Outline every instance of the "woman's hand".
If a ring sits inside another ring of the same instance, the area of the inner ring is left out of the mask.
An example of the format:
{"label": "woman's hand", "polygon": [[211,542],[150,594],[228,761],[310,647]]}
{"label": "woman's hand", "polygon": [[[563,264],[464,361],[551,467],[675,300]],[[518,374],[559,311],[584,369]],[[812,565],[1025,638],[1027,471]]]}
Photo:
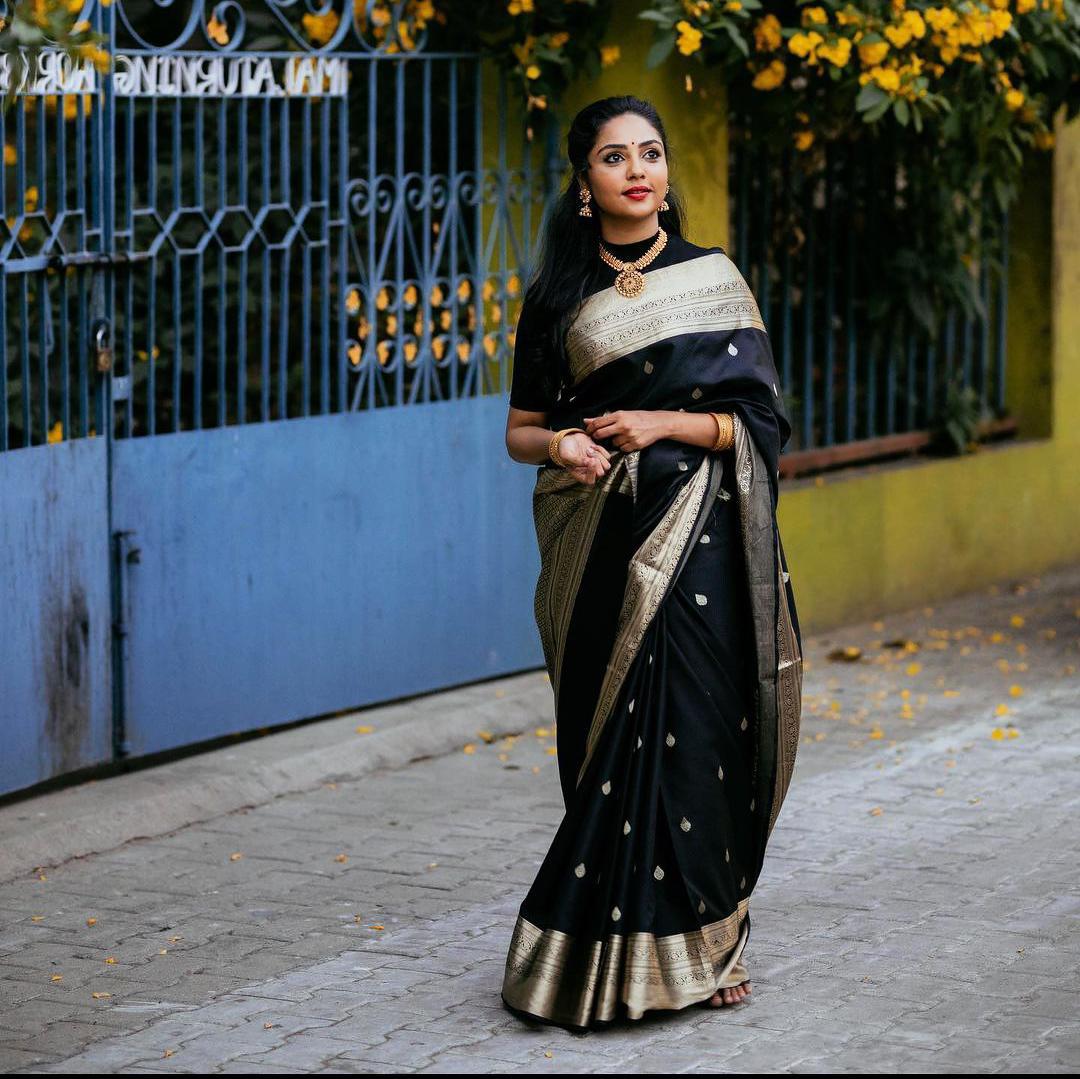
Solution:
{"label": "woman's hand", "polygon": [[610,469],[610,451],[596,444],[590,436],[576,432],[564,436],[559,443],[559,455],[565,463],[565,470],[569,472],[580,482],[590,485],[595,485],[596,480]]}
{"label": "woman's hand", "polygon": [[611,439],[622,453],[641,449],[665,437],[669,437],[670,429],[669,414],[663,411],[633,410],[617,410],[600,417],[593,418],[583,417],[583,423],[586,431],[594,440]]}

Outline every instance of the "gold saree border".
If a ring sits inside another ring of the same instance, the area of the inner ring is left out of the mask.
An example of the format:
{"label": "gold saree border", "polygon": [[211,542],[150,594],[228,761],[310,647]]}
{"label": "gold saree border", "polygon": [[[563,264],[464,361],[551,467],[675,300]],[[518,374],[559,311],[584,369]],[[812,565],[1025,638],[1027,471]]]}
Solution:
{"label": "gold saree border", "polygon": [[[801,716],[802,658],[793,626],[777,536],[771,545],[775,554],[776,580],[770,584],[764,572],[763,557],[766,547],[757,537],[773,531],[773,521],[764,462],[748,430],[736,412],[734,418],[735,479],[739,495],[739,509],[747,582],[755,615],[755,634],[759,657],[764,647],[773,649],[767,657],[774,669],[760,676],[755,694],[759,722],[776,723],[776,757],[772,796],[765,839],[771,835],[791,781],[799,741]],[[771,598],[774,588],[779,588],[778,611],[775,622],[766,627],[761,595]],[[761,685],[775,680],[774,692],[762,693]]]}
{"label": "gold saree border", "polygon": [[737,267],[724,252],[712,252],[646,273],[647,288],[640,296],[627,299],[610,286],[587,297],[567,333],[566,344],[574,386],[607,363],[665,339],[692,332],[712,332],[748,328],[766,330],[754,295]]}
{"label": "gold saree border", "polygon": [[611,491],[625,491],[630,480],[631,457],[636,467],[637,450],[619,457],[605,476],[592,486],[582,483],[565,469],[542,469],[534,487],[533,512],[541,565],[534,596],[534,613],[557,707],[565,646],[578,589],[606,500]]}
{"label": "gold saree border", "polygon": [[705,453],[691,480],[685,483],[660,521],[645,539],[631,558],[611,656],[605,670],[587,737],[584,758],[575,782],[580,785],[617,699],[628,671],[639,650],[646,631],[656,613],[665,594],[696,522],[709,482],[711,456]]}
{"label": "gold saree border", "polygon": [[519,913],[508,950],[502,989],[503,999],[514,1008],[559,1024],[584,1027],[616,1018],[619,1001],[626,1003],[628,1018],[637,1019],[650,1009],[679,1009],[708,998],[717,990],[739,984],[748,977],[740,961],[747,938],[749,898],[742,898],[732,913],[697,930],[658,937],[653,933],[609,934],[601,940],[582,941],[558,930],[540,928]]}
{"label": "gold saree border", "polygon": [[771,835],[791,781],[800,737],[803,660],[793,625],[778,543],[777,557],[779,597],[777,695],[778,723],[778,755],[773,799],[768,828],[767,838]]}

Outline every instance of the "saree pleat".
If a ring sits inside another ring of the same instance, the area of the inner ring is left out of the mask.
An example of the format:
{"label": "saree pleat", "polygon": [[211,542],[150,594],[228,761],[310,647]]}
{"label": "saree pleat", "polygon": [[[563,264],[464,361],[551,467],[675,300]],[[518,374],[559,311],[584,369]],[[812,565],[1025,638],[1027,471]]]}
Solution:
{"label": "saree pleat", "polygon": [[[710,384],[699,361],[687,380],[674,360],[652,385],[664,387],[667,403],[649,407],[728,407],[735,417],[735,445],[720,453],[664,438],[639,451],[612,451],[610,471],[590,487],[561,469],[540,468],[532,503],[542,563],[534,601],[537,624],[554,692],[559,770],[566,813],[518,914],[507,955],[501,998],[514,1011],[580,1030],[654,1009],[681,1009],[749,977],[741,958],[750,933],[750,899],[795,762],[801,703],[801,648],[789,577],[775,522],[775,463],[784,422],[773,423],[764,388],[773,378],[767,345],[742,380],[732,381],[730,357]],[[690,299],[674,302],[701,333],[732,356],[765,336],[730,273],[722,292],[743,314],[715,316],[708,278],[696,278]],[[599,332],[616,334],[623,348],[641,349],[653,324],[670,334],[668,310],[630,312],[629,325],[607,319],[608,295],[600,294]],[[635,352],[615,356],[595,339],[582,350],[613,376]],[[602,378],[580,379],[581,415],[596,415]],[[651,375],[660,354],[647,348],[635,360]],[[688,281],[682,267],[672,267],[663,285]],[[721,331],[701,330],[720,316]]]}

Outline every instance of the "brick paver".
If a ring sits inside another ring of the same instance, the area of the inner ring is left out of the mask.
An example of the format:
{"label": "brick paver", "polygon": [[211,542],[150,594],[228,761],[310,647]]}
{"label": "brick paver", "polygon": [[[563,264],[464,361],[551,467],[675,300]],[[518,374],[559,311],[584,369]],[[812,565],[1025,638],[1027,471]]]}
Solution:
{"label": "brick paver", "polygon": [[[942,604],[808,639],[802,746],[793,781],[752,904],[755,927],[745,955],[755,993],[737,1008],[649,1014],[639,1023],[582,1035],[520,1021],[501,1008],[499,989],[512,920],[561,817],[548,684],[536,673],[535,725],[516,739],[476,740],[474,753],[461,752],[271,802],[0,884],[0,1068],[9,1071],[564,1071],[1075,1071],[1080,1065],[1080,792],[1080,566]],[[857,661],[829,660],[827,654],[848,645],[863,649]]]}

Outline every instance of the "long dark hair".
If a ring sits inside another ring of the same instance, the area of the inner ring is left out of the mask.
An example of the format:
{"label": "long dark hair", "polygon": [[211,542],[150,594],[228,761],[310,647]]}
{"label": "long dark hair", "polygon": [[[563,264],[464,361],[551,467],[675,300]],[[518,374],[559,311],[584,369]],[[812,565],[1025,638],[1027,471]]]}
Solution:
{"label": "long dark hair", "polygon": [[[554,357],[553,388],[558,391],[572,382],[565,344],[566,332],[586,296],[597,282],[599,263],[597,252],[601,237],[599,212],[594,205],[592,217],[581,217],[578,176],[587,177],[589,152],[595,144],[600,130],[610,119],[628,113],[638,114],[653,126],[661,138],[668,163],[670,185],[671,153],[665,129],[656,109],[650,102],[629,94],[603,98],[588,104],[577,113],[568,130],[566,144],[571,171],[566,186],[551,206],[539,242],[536,263],[525,293],[542,313],[537,325],[544,327],[546,354]],[[666,196],[670,209],[658,211],[658,221],[667,233],[682,236],[684,210],[673,183]]]}

